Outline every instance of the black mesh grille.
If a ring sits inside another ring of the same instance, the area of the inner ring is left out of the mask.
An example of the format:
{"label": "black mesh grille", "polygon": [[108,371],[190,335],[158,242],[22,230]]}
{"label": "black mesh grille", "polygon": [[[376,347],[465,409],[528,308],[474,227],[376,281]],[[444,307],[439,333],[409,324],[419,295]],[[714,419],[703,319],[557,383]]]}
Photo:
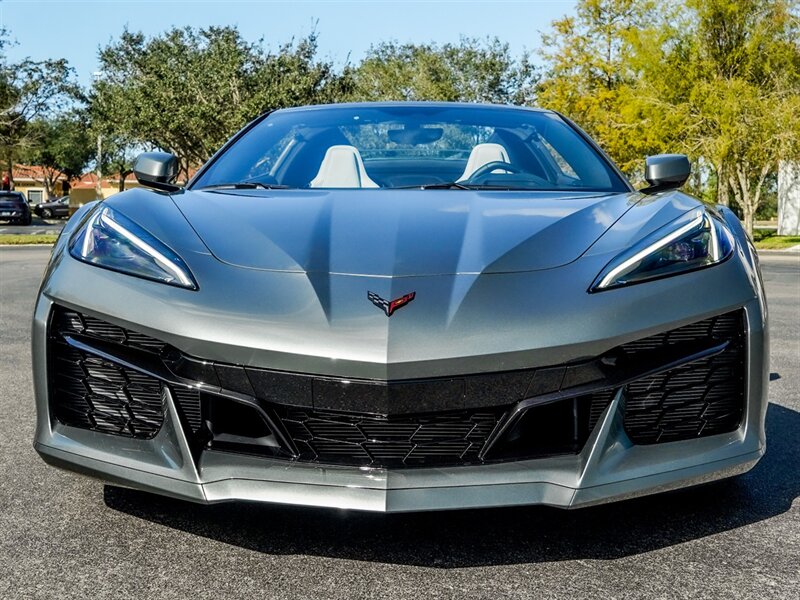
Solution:
{"label": "black mesh grille", "polygon": [[612,389],[594,393],[590,395],[591,400],[590,403],[588,429],[590,433],[593,430],[602,416],[605,410],[611,402],[618,390]]}
{"label": "black mesh grille", "polygon": [[693,323],[685,326],[628,343],[617,348],[624,355],[636,355],[646,351],[660,350],[681,344],[692,343],[704,343],[712,340],[721,342],[740,338],[742,334],[743,320],[743,311],[736,311]]}
{"label": "black mesh grille", "polygon": [[197,433],[200,429],[202,424],[201,405],[200,395],[198,391],[193,389],[175,385],[171,385],[170,391],[183,418],[193,433]]}
{"label": "black mesh grille", "polygon": [[745,357],[743,312],[736,311],[622,346],[622,350],[631,354],[682,342],[729,342],[727,347],[721,354],[699,360],[664,373],[638,380],[628,385],[625,390],[625,404],[624,425],[626,433],[635,444],[649,444],[689,439],[729,432],[738,428],[742,420],[745,404]]}
{"label": "black mesh grille", "polygon": [[158,380],[91,355],[76,350],[57,340],[51,340],[50,360],[54,363],[51,372],[51,401],[55,417],[64,424],[114,434],[138,438],[152,438],[162,426],[164,416],[161,384]]}
{"label": "black mesh grille", "polygon": [[465,464],[478,461],[478,454],[496,425],[502,411],[461,411],[456,413],[421,416],[417,415],[401,418],[385,418],[368,415],[339,414],[320,411],[290,409],[279,411],[280,418],[299,451],[298,460],[377,466],[407,466]]}
{"label": "black mesh grille", "polygon": [[159,353],[166,348],[167,344],[146,335],[128,330],[100,319],[63,308],[57,307],[52,314],[51,333],[60,334],[81,334],[98,338],[106,341],[110,341],[135,348],[152,352]]}

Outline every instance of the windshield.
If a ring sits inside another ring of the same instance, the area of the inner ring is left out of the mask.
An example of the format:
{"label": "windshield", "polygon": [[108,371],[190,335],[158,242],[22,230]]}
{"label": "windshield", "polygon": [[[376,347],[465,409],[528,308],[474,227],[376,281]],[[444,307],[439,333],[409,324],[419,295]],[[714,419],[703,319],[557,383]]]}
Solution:
{"label": "windshield", "polygon": [[385,188],[442,187],[488,189],[626,192],[630,189],[604,158],[565,121],[553,113],[503,107],[407,104],[403,105],[359,105],[318,107],[280,111],[272,114],[248,131],[211,164],[193,184],[193,188],[236,186],[291,188]]}

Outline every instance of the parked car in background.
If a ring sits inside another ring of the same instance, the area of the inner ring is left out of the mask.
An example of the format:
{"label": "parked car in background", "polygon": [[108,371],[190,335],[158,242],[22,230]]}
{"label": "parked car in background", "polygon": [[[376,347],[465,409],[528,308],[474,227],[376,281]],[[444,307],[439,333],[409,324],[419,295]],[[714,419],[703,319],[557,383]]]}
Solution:
{"label": "parked car in background", "polygon": [[32,220],[31,212],[27,202],[23,194],[16,192],[2,191],[0,194],[0,220],[4,220],[18,224],[25,225],[30,225]]}
{"label": "parked car in background", "polygon": [[69,217],[69,196],[63,196],[63,197],[41,203],[35,206],[33,210],[39,216],[46,219],[56,217]]}

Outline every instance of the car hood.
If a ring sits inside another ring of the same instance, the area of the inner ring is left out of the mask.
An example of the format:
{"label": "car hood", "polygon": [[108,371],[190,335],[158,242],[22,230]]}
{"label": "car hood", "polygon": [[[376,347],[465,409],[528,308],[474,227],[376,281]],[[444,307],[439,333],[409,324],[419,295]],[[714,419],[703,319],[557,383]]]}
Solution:
{"label": "car hood", "polygon": [[455,190],[318,190],[226,191],[187,191],[172,198],[213,255],[225,263],[248,268],[277,271],[399,277],[469,273],[509,273],[554,268],[578,259],[606,230],[642,197],[639,193],[600,194],[596,193],[502,192]]}

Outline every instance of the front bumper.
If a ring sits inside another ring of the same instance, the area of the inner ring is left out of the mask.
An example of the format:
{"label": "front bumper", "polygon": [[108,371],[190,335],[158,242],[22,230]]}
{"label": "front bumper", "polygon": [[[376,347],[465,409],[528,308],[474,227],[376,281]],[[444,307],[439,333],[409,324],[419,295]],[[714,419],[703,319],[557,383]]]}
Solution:
{"label": "front bumper", "polygon": [[[760,365],[762,336],[751,321],[758,305],[746,308],[748,336],[747,408],[737,430],[707,437],[648,445],[635,445],[624,430],[624,390],[617,391],[578,453],[525,460],[434,468],[383,468],[304,463],[209,449],[198,453],[181,413],[181,404],[167,385],[161,390],[165,411],[162,425],[150,440],[119,436],[67,425],[48,416],[47,399],[40,397],[39,426],[35,448],[47,463],[122,485],[202,503],[245,500],[390,512],[539,504],[569,508],[596,504],[668,490],[740,474],[751,468],[764,453],[763,424],[763,374],[752,367]],[[36,322],[47,323],[51,303],[40,301]],[[37,378],[37,389],[47,389],[47,383]]]}
{"label": "front bumper", "polygon": [[129,440],[57,425],[45,442],[36,441],[35,448],[47,463],[128,487],[201,503],[242,500],[387,512],[438,510],[540,504],[566,508],[587,506],[660,492],[741,474],[753,467],[765,451],[753,424],[730,434],[657,446],[633,446],[625,442],[617,398],[580,455],[499,464],[432,469],[394,470],[308,465],[220,452],[204,452],[199,464],[193,461],[187,441],[178,425],[174,402],[167,398],[168,416],[159,434],[153,440]]}

